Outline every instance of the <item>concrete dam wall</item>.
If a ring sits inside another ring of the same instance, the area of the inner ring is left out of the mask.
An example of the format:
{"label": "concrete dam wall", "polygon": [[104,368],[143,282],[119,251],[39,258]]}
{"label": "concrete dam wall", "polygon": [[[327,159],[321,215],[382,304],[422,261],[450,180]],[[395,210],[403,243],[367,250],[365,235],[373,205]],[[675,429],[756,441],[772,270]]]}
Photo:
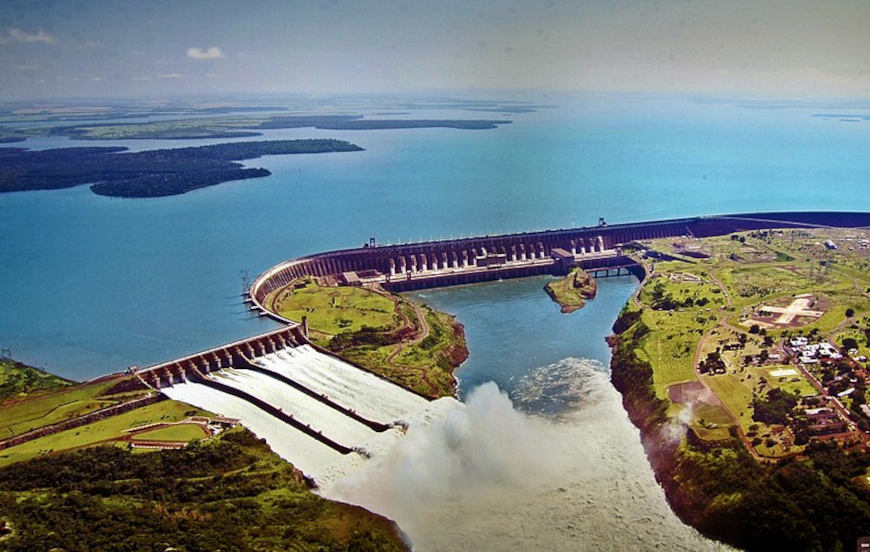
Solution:
{"label": "concrete dam wall", "polygon": [[658,221],[575,228],[393,245],[368,245],[358,248],[320,253],[287,261],[273,267],[258,277],[249,289],[250,300],[265,313],[269,313],[264,302],[269,295],[303,276],[329,276],[361,283],[376,282],[393,291],[400,291],[534,275],[559,273],[564,270],[563,260],[572,256],[572,263],[587,269],[628,268],[636,263],[622,254],[621,246],[632,241],[683,236],[708,237],[741,231],[777,228],[848,227],[870,226],[870,213],[826,212],[786,212],[742,214],[674,219]]}

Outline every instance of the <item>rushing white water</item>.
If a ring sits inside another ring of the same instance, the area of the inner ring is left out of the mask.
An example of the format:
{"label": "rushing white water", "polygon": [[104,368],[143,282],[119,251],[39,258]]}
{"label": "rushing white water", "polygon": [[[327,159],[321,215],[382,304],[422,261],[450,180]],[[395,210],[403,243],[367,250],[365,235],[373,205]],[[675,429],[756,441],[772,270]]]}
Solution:
{"label": "rushing white water", "polygon": [[292,460],[297,467],[306,473],[318,466],[330,465],[341,460],[341,455],[335,450],[288,426],[278,419],[242,399],[198,383],[182,383],[160,390],[172,399],[184,402],[217,413],[242,420],[244,425],[260,437],[265,439],[273,450],[283,458]]}
{"label": "rushing white water", "polygon": [[[564,407],[555,418],[521,413],[494,384],[485,384],[470,392],[464,408],[454,409],[445,419],[413,428],[391,451],[323,490],[328,497],[362,505],[396,520],[413,541],[416,550],[713,550],[728,548],[706,539],[680,521],[670,510],[661,487],[656,484],[636,431],[622,408],[620,397],[597,362],[577,359],[567,359],[534,371],[522,383],[514,398],[526,406],[556,395]],[[553,411],[547,404],[539,411]]]}
{"label": "rushing white water", "polygon": [[283,350],[256,359],[265,368],[285,376],[319,393],[324,393],[332,399],[338,401],[343,406],[354,410],[365,418],[383,423],[389,423],[407,418],[425,408],[428,401],[372,374],[358,369],[334,357],[321,354],[306,344],[296,348]]}
{"label": "rushing white water", "polygon": [[345,446],[357,446],[371,437],[375,432],[370,428],[323,403],[267,375],[248,370],[224,370],[214,376],[215,380],[248,393],[266,402],[305,424],[309,424],[314,431],[319,431],[325,436]]}
{"label": "rushing white water", "polygon": [[397,425],[382,432],[378,432],[338,410],[269,375],[250,370],[227,369],[209,376],[214,380],[259,398],[336,442],[358,451],[343,455],[312,437],[298,430],[247,401],[199,383],[185,382],[163,390],[169,397],[218,413],[240,419],[244,425],[269,443],[272,449],[322,486],[329,486],[333,481],[344,477],[366,462],[368,457],[377,458],[388,453],[404,435],[405,427],[413,428],[443,418],[462,404],[454,399],[445,398],[430,402],[402,388],[306,346],[258,358],[257,362],[267,369],[291,379],[318,394],[373,421]]}

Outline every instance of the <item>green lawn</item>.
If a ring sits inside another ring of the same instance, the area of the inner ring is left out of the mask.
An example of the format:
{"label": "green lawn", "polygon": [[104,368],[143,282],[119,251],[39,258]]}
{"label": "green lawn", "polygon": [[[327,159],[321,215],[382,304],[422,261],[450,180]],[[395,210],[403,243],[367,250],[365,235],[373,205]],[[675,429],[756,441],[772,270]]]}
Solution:
{"label": "green lawn", "polygon": [[698,314],[694,312],[656,311],[648,309],[643,312],[642,318],[652,332],[641,341],[640,355],[654,365],[654,382],[658,396],[663,398],[667,396],[667,387],[672,383],[695,380],[696,376],[692,363],[697,345],[701,335],[696,332],[686,332],[685,328],[697,326],[702,330],[712,323],[703,315],[705,322],[701,323],[697,322]]}
{"label": "green lawn", "polygon": [[[803,397],[815,396],[819,393],[814,386],[793,366],[788,365],[786,366],[771,366],[762,368],[754,369],[754,371],[763,374],[769,385],[785,390],[792,394],[796,393]],[[792,375],[776,377],[772,376],[771,371],[790,369],[797,371],[797,375]]]}
{"label": "green lawn", "polygon": [[134,441],[141,439],[148,440],[187,441],[199,439],[209,436],[199,424],[176,424],[167,427],[161,428],[146,432],[138,433],[133,436]]}
{"label": "green lawn", "polygon": [[51,392],[74,384],[74,383],[38,369],[19,363],[10,359],[0,358],[0,404],[4,401],[24,398],[28,395]]}
{"label": "green lawn", "polygon": [[338,287],[321,287],[309,281],[303,288],[281,291],[274,302],[276,312],[283,317],[296,321],[301,321],[302,316],[307,316],[310,329],[330,334],[357,332],[365,326],[387,329],[398,327],[401,323],[395,314],[395,304],[390,299],[364,288],[344,286]]}
{"label": "green lawn", "polygon": [[52,452],[82,448],[107,440],[116,439],[125,435],[123,430],[153,423],[179,421],[194,415],[212,415],[184,403],[166,400],[122,414],[104,419],[94,423],[43,437],[0,451],[0,467]]}
{"label": "green lawn", "polygon": [[115,403],[113,400],[100,399],[96,396],[113,385],[118,381],[109,381],[92,384],[85,384],[63,391],[0,406],[0,438],[6,438],[26,432],[32,429],[61,421],[70,417],[81,415]]}
{"label": "green lawn", "polygon": [[[336,287],[319,286],[311,279],[297,282],[302,286],[280,290],[266,300],[266,306],[273,306],[280,315],[293,320],[300,320],[303,315],[308,316],[309,326],[315,333],[312,338],[316,343],[391,380],[429,396],[436,397],[452,395],[454,390],[453,370],[464,357],[465,341],[452,316],[432,310],[424,305],[416,305],[403,296],[388,296],[367,288],[342,286]],[[428,336],[422,340],[423,327],[418,319],[417,308],[422,312],[429,330]]]}

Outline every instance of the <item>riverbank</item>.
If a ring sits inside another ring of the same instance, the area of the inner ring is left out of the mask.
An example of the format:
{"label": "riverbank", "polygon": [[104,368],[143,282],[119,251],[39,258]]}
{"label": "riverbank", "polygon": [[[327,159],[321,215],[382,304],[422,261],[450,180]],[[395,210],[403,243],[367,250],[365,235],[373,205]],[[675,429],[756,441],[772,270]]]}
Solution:
{"label": "riverbank", "polygon": [[[870,455],[857,427],[851,433],[833,434],[822,426],[812,425],[813,405],[824,404],[827,394],[808,390],[797,364],[791,367],[781,344],[787,335],[805,334],[840,344],[845,326],[861,327],[863,319],[843,313],[863,311],[866,299],[859,269],[868,261],[858,248],[843,248],[824,279],[813,278],[814,256],[832,256],[821,244],[825,238],[816,232],[764,232],[704,240],[658,241],[649,245],[670,254],[670,247],[693,252],[696,260],[661,261],[623,310],[613,327],[611,379],[633,424],[640,430],[647,457],[676,514],[706,535],[747,550],[835,550],[852,548],[857,538],[870,533],[870,490],[865,481]],[[763,332],[753,317],[762,318],[770,298],[799,296],[809,290],[826,299],[817,304],[826,312],[786,324],[775,317]],[[849,392],[855,401],[864,398],[865,388],[855,383],[856,392]],[[845,366],[826,359],[824,371]],[[838,240],[855,233],[844,230]]]}

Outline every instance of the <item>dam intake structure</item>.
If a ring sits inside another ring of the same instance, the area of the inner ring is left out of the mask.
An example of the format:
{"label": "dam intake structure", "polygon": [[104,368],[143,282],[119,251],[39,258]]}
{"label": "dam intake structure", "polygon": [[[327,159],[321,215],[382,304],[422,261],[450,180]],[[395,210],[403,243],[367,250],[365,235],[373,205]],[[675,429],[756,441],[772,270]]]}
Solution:
{"label": "dam intake structure", "polygon": [[870,227],[870,213],[850,212],[784,212],[692,217],[648,222],[607,225],[602,218],[597,226],[392,245],[376,245],[373,239],[362,247],[319,253],[286,261],[267,270],[254,281],[245,294],[253,310],[284,323],[294,323],[277,314],[270,303],[276,295],[300,277],[318,277],[337,284],[355,285],[378,284],[390,291],[396,292],[546,274],[563,275],[576,265],[596,276],[630,273],[643,278],[643,268],[625,252],[625,246],[635,241],[686,236],[699,238],[723,235],[741,231],[790,228],[837,227]]}

